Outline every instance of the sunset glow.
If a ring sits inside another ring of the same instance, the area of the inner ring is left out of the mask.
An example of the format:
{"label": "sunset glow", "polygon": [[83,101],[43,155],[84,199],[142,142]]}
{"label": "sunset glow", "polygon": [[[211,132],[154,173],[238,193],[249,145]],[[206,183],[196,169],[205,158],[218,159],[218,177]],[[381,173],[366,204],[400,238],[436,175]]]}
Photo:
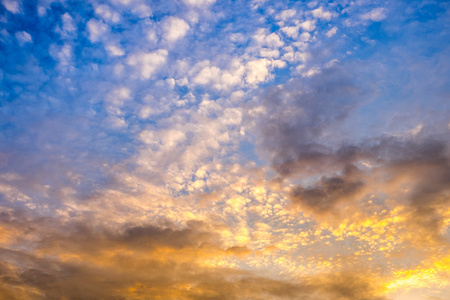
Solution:
{"label": "sunset glow", "polygon": [[108,0],[0,0],[0,299],[116,300],[159,299],[450,300],[450,1],[395,1],[338,0],[332,1]]}

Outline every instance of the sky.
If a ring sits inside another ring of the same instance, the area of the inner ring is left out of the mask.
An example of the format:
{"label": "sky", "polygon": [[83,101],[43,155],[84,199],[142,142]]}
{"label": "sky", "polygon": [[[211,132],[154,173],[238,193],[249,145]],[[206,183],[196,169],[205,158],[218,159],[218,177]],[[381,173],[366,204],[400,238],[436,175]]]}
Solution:
{"label": "sky", "polygon": [[203,299],[402,300],[450,300],[450,1],[351,0],[305,1],[272,0],[85,0],[0,0],[0,298],[13,300],[138,299],[198,300]]}

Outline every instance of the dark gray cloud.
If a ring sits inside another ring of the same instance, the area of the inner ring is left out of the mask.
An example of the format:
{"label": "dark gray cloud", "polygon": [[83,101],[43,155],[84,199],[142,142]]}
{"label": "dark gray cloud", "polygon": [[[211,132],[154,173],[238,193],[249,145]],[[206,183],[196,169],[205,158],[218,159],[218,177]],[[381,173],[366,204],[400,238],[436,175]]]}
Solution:
{"label": "dark gray cloud", "polygon": [[291,199],[293,203],[298,204],[307,208],[310,208],[319,213],[323,212],[327,212],[333,209],[335,205],[341,201],[349,201],[353,200],[362,193],[365,185],[363,181],[349,178],[349,176],[333,176],[331,177],[322,177],[314,186],[305,188],[301,186],[297,186],[292,190]]}
{"label": "dark gray cloud", "polygon": [[[425,235],[434,240],[439,240],[440,230],[443,224],[443,218],[439,211],[449,203],[450,171],[449,146],[450,134],[429,135],[424,133],[374,137],[361,140],[346,139],[342,131],[342,125],[351,112],[364,100],[357,98],[365,96],[359,89],[350,84],[351,81],[340,79],[334,88],[323,90],[320,83],[311,82],[312,91],[303,92],[305,88],[301,85],[295,88],[291,85],[272,88],[265,94],[262,105],[267,113],[256,121],[260,135],[260,151],[271,160],[272,166],[282,178],[293,180],[303,180],[307,178],[320,178],[313,183],[296,185],[291,191],[290,198],[294,204],[319,214],[335,211],[339,204],[360,200],[368,192],[383,193],[400,205],[409,206],[411,224],[426,231]],[[335,73],[318,76],[317,80],[329,86],[329,76],[342,78]],[[409,191],[403,194],[398,193],[402,185]],[[373,189],[375,183],[385,189],[377,191]]]}
{"label": "dark gray cloud", "polygon": [[357,150],[347,146],[338,151],[333,150],[331,142],[335,141],[336,127],[341,126],[351,112],[369,98],[372,92],[369,87],[358,83],[356,79],[352,78],[346,68],[335,68],[327,69],[321,74],[310,79],[298,79],[286,85],[269,88],[265,93],[260,104],[265,113],[262,117],[256,119],[256,124],[259,134],[259,144],[262,149],[262,153],[269,157],[273,166],[281,175],[286,176],[292,173],[300,172],[305,173],[310,172],[314,173],[319,172],[325,167],[340,162],[344,165],[357,155]]}
{"label": "dark gray cloud", "polygon": [[[371,107],[371,101],[378,101],[379,91],[388,88],[385,81],[375,77],[375,83],[362,82],[354,76],[353,69],[360,71],[366,67],[356,63],[344,62],[338,66],[327,69],[311,78],[296,79],[287,84],[269,88],[254,105],[260,111],[250,116],[257,134],[257,152],[268,160],[281,179],[293,183],[289,196],[294,205],[318,215],[338,212],[341,205],[356,202],[369,195],[375,195],[381,199],[389,199],[390,206],[406,206],[408,223],[412,229],[410,237],[419,243],[443,242],[442,229],[444,222],[443,211],[450,202],[450,161],[448,124],[431,120],[421,125],[417,132],[407,131],[390,134],[380,133],[370,136],[361,136],[358,127],[367,125],[363,119],[354,117],[365,110],[365,106]],[[445,109],[440,112],[449,115],[449,110]],[[387,111],[385,115],[389,116],[393,112]],[[342,217],[338,213],[334,216]]]}

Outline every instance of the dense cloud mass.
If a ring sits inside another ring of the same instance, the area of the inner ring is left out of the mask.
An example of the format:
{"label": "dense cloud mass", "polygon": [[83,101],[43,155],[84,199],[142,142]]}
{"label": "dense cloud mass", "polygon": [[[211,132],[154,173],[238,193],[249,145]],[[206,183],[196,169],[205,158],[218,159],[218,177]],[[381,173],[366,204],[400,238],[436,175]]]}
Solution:
{"label": "dense cloud mass", "polygon": [[[327,299],[331,297],[338,299],[384,299],[377,296],[371,283],[358,275],[347,273],[341,273],[303,278],[296,283],[264,278],[250,272],[217,266],[202,265],[202,259],[212,256],[227,256],[240,255],[238,247],[223,248],[218,235],[213,232],[213,228],[202,222],[190,220],[186,228],[175,229],[173,224],[168,223],[157,226],[135,226],[122,228],[114,232],[88,227],[85,223],[55,224],[58,220],[50,219],[31,219],[19,211],[2,213],[1,226],[7,230],[16,230],[21,235],[14,243],[23,243],[22,238],[33,239],[33,245],[28,245],[28,249],[2,249],[0,252],[3,262],[1,266],[2,286],[2,295],[11,299],[59,299],[63,297],[70,299],[120,299],[135,298],[158,299],[162,297],[182,299],[208,299],[212,298],[229,299],[263,299],[270,297],[277,299]],[[45,233],[50,224],[59,229],[49,233]]]}
{"label": "dense cloud mass", "polygon": [[0,299],[37,299],[170,299],[447,300],[450,293],[450,42],[450,5],[444,1],[240,1],[188,0],[181,1],[113,0],[108,1],[0,0]]}

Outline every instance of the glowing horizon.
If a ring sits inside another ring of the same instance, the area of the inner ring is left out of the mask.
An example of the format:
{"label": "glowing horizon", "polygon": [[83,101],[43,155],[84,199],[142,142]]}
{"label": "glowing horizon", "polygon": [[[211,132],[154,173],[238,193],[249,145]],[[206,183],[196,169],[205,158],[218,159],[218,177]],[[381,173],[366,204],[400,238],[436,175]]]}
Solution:
{"label": "glowing horizon", "polygon": [[450,300],[450,4],[445,1],[235,1],[201,0],[157,1],[143,0],[77,1],[55,0],[0,0],[1,94],[0,113],[0,299],[235,299],[378,300]]}

